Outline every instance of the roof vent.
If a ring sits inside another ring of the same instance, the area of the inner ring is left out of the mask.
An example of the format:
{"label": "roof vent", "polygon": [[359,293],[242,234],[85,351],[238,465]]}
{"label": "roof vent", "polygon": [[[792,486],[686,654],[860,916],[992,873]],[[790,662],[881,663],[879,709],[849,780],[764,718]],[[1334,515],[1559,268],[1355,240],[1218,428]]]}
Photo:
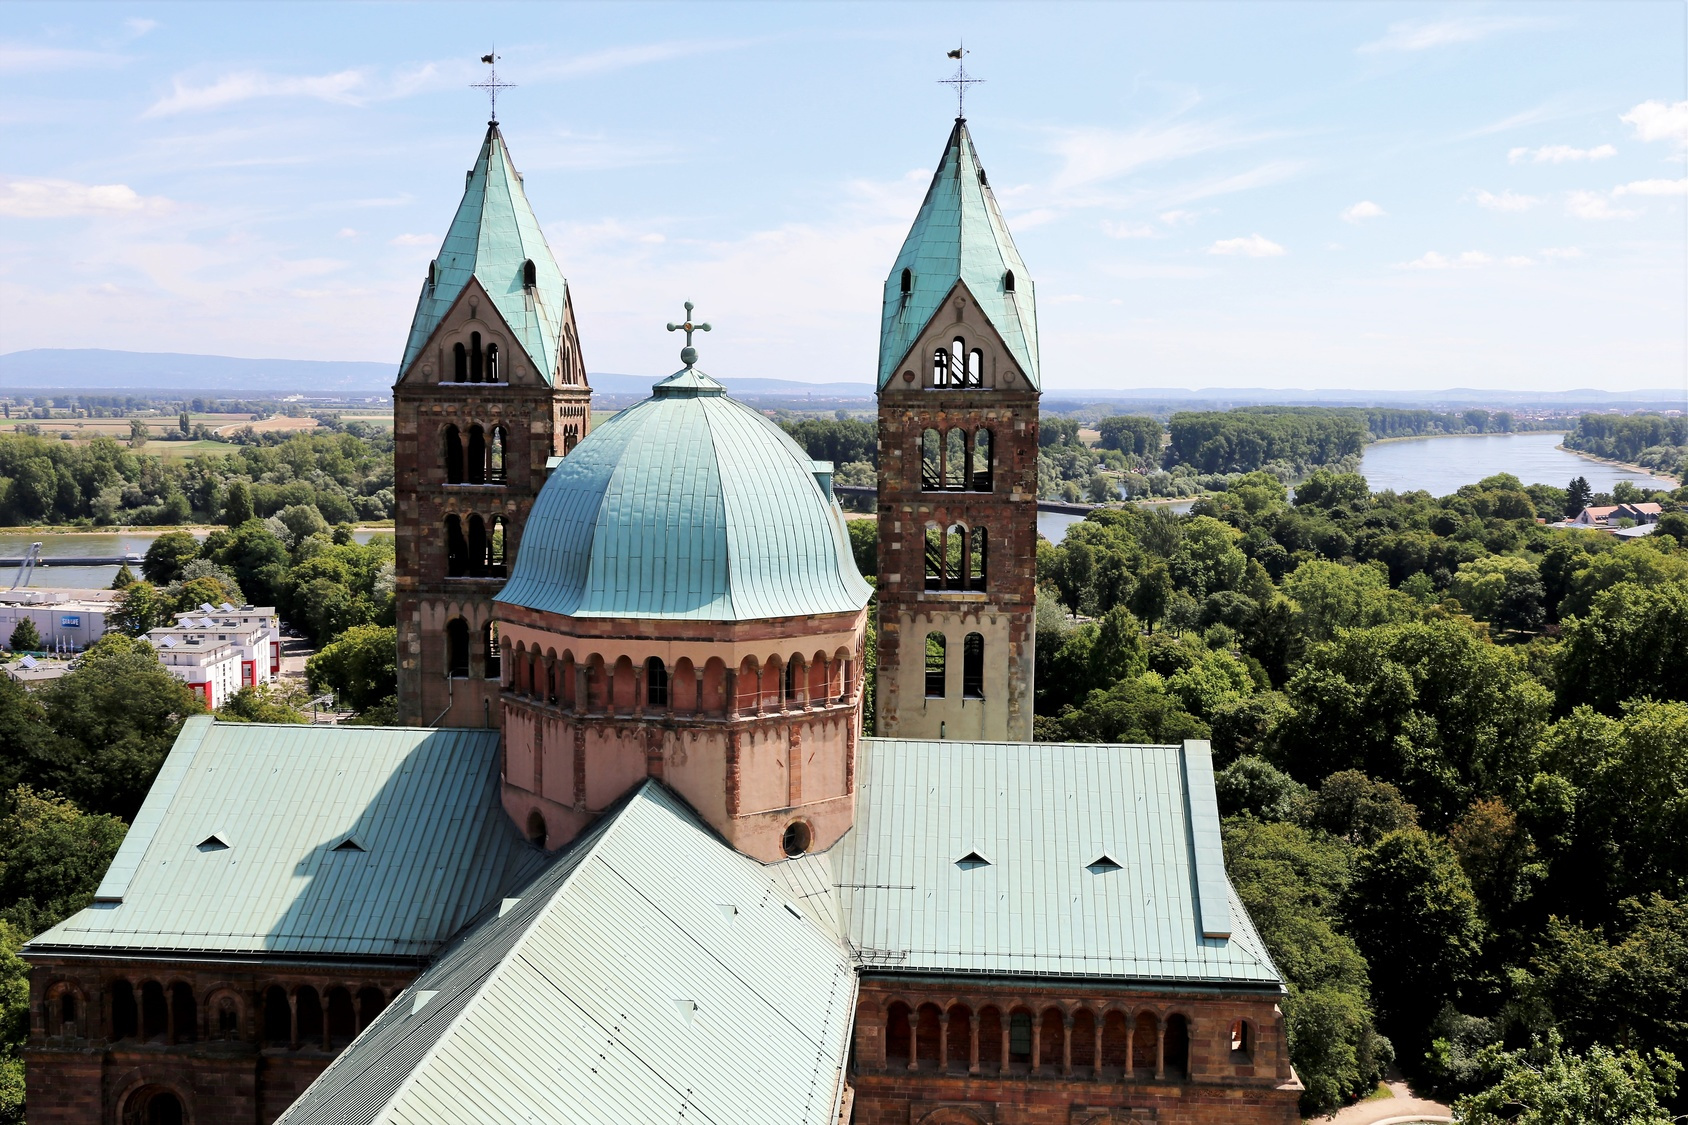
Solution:
{"label": "roof vent", "polygon": [[1087,870],[1094,874],[1105,874],[1122,869],[1122,865],[1105,853],[1087,866]]}
{"label": "roof vent", "polygon": [[421,1011],[434,997],[438,995],[438,990],[421,990],[413,995],[411,1014],[414,1015]]}
{"label": "roof vent", "polygon": [[502,900],[499,912],[499,917],[502,918],[512,910],[520,901],[520,897],[509,897]]}
{"label": "roof vent", "polygon": [[682,1020],[688,1025],[692,1024],[696,1015],[699,1010],[699,1006],[696,1001],[688,999],[675,999],[673,1003],[677,1012]]}
{"label": "roof vent", "polygon": [[363,853],[368,850],[356,836],[348,836],[333,847],[332,851],[338,853],[348,853],[352,852]]}
{"label": "roof vent", "polygon": [[955,861],[956,866],[964,870],[969,870],[992,865],[989,860],[976,851],[972,851]]}
{"label": "roof vent", "polygon": [[1014,273],[1012,270],[1005,271],[1003,282],[1005,293],[1012,293],[1016,292],[1016,281]]}
{"label": "roof vent", "polygon": [[222,833],[218,832],[209,836],[197,845],[197,849],[201,852],[212,852],[230,849],[230,843]]}

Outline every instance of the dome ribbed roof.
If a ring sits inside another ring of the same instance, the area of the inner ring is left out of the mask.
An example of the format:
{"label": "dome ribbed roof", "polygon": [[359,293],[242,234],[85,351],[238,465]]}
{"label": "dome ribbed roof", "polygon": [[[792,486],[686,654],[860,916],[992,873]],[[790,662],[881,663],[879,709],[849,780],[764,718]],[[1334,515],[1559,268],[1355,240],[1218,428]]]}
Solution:
{"label": "dome ribbed roof", "polygon": [[497,601],[574,617],[621,617],[737,621],[858,611],[872,594],[855,566],[842,511],[814,476],[832,466],[814,461],[770,419],[725,395],[720,383],[690,367],[657,385],[651,397],[599,425],[552,471],[525,525],[513,574]]}

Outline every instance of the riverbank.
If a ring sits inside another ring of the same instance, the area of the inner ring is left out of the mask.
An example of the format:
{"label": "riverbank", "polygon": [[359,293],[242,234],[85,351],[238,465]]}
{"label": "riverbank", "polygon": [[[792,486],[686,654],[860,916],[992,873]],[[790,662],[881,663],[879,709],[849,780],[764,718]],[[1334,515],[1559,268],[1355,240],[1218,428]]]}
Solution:
{"label": "riverbank", "polygon": [[1583,459],[1640,474],[1644,474],[1670,484],[1675,488],[1683,488],[1683,479],[1656,469],[1629,462],[1605,458],[1569,447],[1561,443],[1554,448]]}
{"label": "riverbank", "polygon": [[1446,438],[1490,438],[1500,436],[1512,436],[1536,433],[1569,433],[1567,429],[1502,431],[1494,433],[1437,434],[1407,435],[1377,439],[1367,443],[1363,449],[1374,446],[1407,442],[1434,440]]}
{"label": "riverbank", "polygon": [[[48,534],[56,536],[84,535],[160,535],[171,532],[184,531],[196,534],[209,534],[214,531],[230,529],[225,525],[208,525],[177,524],[173,525],[116,525],[94,526],[72,525],[17,525],[0,527],[0,536],[25,536],[33,534]],[[394,520],[361,522],[350,526],[353,532],[393,532]]]}

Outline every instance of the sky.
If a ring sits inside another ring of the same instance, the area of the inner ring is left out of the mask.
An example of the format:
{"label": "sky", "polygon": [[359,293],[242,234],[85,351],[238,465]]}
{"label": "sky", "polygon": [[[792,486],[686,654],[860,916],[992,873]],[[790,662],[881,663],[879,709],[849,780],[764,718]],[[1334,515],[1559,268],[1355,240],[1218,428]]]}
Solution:
{"label": "sky", "polygon": [[915,215],[956,113],[946,50],[966,42],[969,126],[1037,290],[1045,387],[1054,389],[1291,388],[1688,389],[1688,7],[1681,2],[1445,3],[262,4],[13,3],[0,5],[0,350],[85,347],[398,363],[416,298],[485,132],[484,52],[501,55],[500,126],[573,295],[588,370],[661,376],[677,366],[678,341],[662,329],[688,298],[713,325],[700,366],[718,375],[869,383],[875,370],[882,282]]}

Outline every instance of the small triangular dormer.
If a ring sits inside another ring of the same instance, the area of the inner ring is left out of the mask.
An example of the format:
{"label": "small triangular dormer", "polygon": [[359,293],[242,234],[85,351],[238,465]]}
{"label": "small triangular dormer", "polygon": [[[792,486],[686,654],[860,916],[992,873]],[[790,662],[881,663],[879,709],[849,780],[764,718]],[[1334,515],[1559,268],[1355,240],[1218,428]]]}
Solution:
{"label": "small triangular dormer", "polygon": [[1122,865],[1105,852],[1087,865],[1086,870],[1094,874],[1106,874],[1123,869]]}
{"label": "small triangular dormer", "polygon": [[232,846],[223,832],[214,832],[196,845],[198,852],[211,852],[227,850]]}
{"label": "small triangular dormer", "polygon": [[955,861],[955,865],[962,870],[971,870],[992,865],[992,861],[977,851],[970,851]]}
{"label": "small triangular dormer", "polygon": [[348,835],[332,847],[331,851],[335,853],[364,853],[368,850],[356,835]]}

